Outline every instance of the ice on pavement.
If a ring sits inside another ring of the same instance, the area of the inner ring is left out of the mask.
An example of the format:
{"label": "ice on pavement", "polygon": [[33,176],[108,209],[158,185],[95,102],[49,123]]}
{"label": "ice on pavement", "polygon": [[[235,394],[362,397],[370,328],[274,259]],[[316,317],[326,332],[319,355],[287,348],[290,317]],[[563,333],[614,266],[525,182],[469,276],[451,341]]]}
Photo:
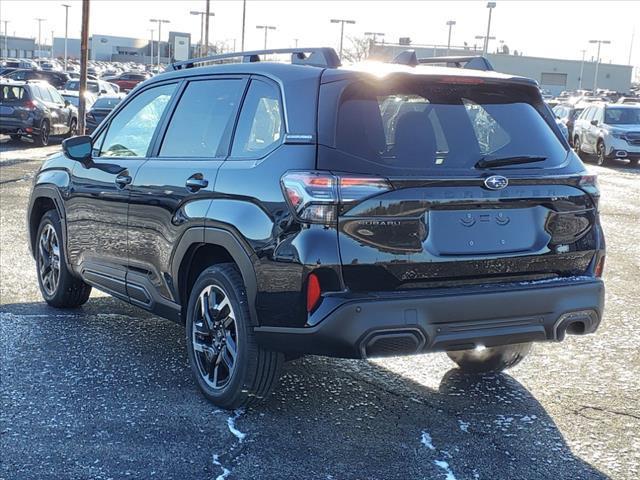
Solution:
{"label": "ice on pavement", "polygon": [[238,409],[234,411],[234,415],[229,417],[227,421],[228,427],[231,433],[237,438],[240,443],[246,438],[246,434],[242,432],[235,427],[235,421],[244,413],[244,409]]}
{"label": "ice on pavement", "polygon": [[449,466],[448,462],[444,461],[436,460],[434,460],[435,465],[445,471],[446,475],[446,480],[456,480],[456,478],[453,473]]}
{"label": "ice on pavement", "polygon": [[421,438],[421,443],[431,450],[435,450],[435,448],[432,443],[432,439],[429,433],[423,430]]}
{"label": "ice on pavement", "polygon": [[219,460],[219,456],[215,454],[213,456],[213,464],[220,467],[222,470],[222,474],[220,474],[217,478],[216,476],[216,480],[223,480],[232,473],[231,472],[230,470],[222,466],[222,465]]}

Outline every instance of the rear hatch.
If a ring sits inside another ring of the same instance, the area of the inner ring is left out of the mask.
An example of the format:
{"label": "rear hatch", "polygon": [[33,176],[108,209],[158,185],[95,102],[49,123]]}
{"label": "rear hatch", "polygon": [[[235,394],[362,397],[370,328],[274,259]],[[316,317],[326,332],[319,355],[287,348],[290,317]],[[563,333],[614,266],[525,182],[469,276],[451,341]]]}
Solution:
{"label": "rear hatch", "polygon": [[4,84],[0,84],[0,121],[4,127],[11,127],[23,124],[21,123],[29,118],[29,112],[35,107],[30,99],[29,92],[22,85]]}
{"label": "rear hatch", "polygon": [[403,74],[380,79],[343,80],[321,86],[318,169],[332,171],[341,187],[337,223],[344,284],[352,291],[375,291],[494,282],[543,280],[587,273],[599,244],[595,179],[584,175],[584,168],[563,140],[535,85],[516,81],[508,82],[469,77],[429,77]]}

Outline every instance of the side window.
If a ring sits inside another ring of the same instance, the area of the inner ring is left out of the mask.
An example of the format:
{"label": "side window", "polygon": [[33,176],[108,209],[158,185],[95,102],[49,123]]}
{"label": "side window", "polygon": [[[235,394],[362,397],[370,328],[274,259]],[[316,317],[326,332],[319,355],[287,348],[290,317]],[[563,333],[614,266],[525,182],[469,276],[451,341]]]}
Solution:
{"label": "side window", "polygon": [[254,158],[264,156],[279,143],[284,134],[283,128],[282,111],[279,90],[271,84],[258,80],[252,80],[243,104],[234,139],[231,156],[241,158]]}
{"label": "side window", "polygon": [[593,115],[593,107],[588,107],[583,113],[581,116],[581,119],[586,121],[590,121]]}
{"label": "side window", "polygon": [[594,119],[598,120],[599,123],[602,123],[604,118],[603,112],[604,114],[604,108],[602,107],[598,107],[594,116]]}
{"label": "side window", "polygon": [[146,90],[138,95],[123,108],[110,122],[100,153],[101,157],[145,157],[151,140],[158,124],[176,88],[176,84],[167,84]]}
{"label": "side window", "polygon": [[464,104],[479,145],[481,154],[487,154],[495,152],[510,143],[511,140],[509,135],[484,107],[463,98]]}
{"label": "side window", "polygon": [[45,85],[38,85],[37,88],[40,93],[39,97],[44,101],[53,103],[54,101],[48,89]]}
{"label": "side window", "polygon": [[64,104],[64,100],[62,97],[54,87],[48,85],[47,89],[54,103],[60,104]]}
{"label": "side window", "polygon": [[245,82],[239,79],[225,79],[221,80],[203,80],[190,82],[182,95],[169,124],[159,153],[159,157],[214,157],[226,155],[228,148],[228,140],[235,121],[236,113],[244,88]]}

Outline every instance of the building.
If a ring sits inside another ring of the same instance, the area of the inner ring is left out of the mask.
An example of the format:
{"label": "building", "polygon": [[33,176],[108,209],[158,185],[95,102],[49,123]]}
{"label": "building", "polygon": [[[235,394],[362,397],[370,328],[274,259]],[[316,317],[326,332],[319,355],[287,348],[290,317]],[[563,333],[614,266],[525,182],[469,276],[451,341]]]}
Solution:
{"label": "building", "polygon": [[[593,61],[570,60],[506,54],[488,54],[487,57],[496,71],[535,79],[543,90],[555,95],[564,90],[593,89],[596,65]],[[597,88],[607,89],[624,93],[628,93],[631,87],[633,66],[601,63],[598,67],[598,75]],[[371,47],[371,58],[389,60],[402,51],[410,48],[415,50],[418,57],[444,56],[448,53],[446,47],[396,45],[392,44],[376,44]],[[453,48],[449,51],[449,55],[480,55],[480,51],[470,49]]]}
{"label": "building", "polygon": [[2,53],[1,58],[32,58],[35,56],[36,48],[36,40],[32,38],[28,38],[2,35],[0,38],[0,50]]}

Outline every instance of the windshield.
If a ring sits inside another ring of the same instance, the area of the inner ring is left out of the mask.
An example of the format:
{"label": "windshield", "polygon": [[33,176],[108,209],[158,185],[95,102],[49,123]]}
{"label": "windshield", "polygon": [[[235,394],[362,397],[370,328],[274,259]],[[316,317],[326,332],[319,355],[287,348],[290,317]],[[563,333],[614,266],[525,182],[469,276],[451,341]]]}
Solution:
{"label": "windshield", "polygon": [[[71,80],[66,82],[64,89],[67,90],[73,90],[78,91],[79,89],[80,81],[78,80]],[[94,93],[98,93],[99,91],[98,84],[94,82],[87,82],[87,91],[93,92]]]}
{"label": "windshield", "polygon": [[101,97],[94,103],[93,108],[98,109],[113,109],[120,101],[120,99],[116,98],[107,98]]}
{"label": "windshield", "polygon": [[546,158],[543,162],[520,165],[516,168],[542,168],[561,164],[566,157],[567,149],[532,104],[535,99],[525,92],[518,93],[517,89],[480,85],[461,85],[414,81],[373,87],[362,82],[355,83],[345,89],[340,100],[335,141],[338,157],[331,161],[334,165],[330,167],[352,172],[409,175],[424,172],[449,172],[473,169],[479,159],[486,158],[533,156]]}
{"label": "windshield", "polygon": [[608,106],[605,110],[605,114],[604,123],[611,125],[635,125],[640,124],[640,108],[610,108]]}
{"label": "windshield", "polygon": [[63,95],[63,97],[66,101],[67,100],[73,105],[77,107],[79,106],[79,98],[78,96],[68,95]]}

